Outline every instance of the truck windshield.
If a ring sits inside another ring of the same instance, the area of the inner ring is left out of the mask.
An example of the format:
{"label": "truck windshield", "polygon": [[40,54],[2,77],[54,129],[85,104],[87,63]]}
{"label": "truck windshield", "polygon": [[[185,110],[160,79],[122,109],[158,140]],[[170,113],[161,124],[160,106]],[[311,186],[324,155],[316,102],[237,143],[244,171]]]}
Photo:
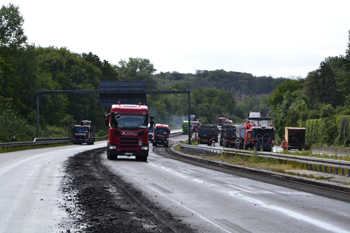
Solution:
{"label": "truck windshield", "polygon": [[73,132],[78,133],[76,132],[81,133],[88,133],[89,131],[89,127],[74,127],[73,130]]}
{"label": "truck windshield", "polygon": [[254,120],[250,122],[252,123],[256,126],[259,126],[266,127],[270,126],[270,121],[268,120]]}
{"label": "truck windshield", "polygon": [[166,135],[167,133],[167,129],[165,128],[156,128],[154,133],[157,134],[162,134]]}
{"label": "truck windshield", "polygon": [[148,125],[148,117],[147,115],[129,114],[113,114],[112,117],[111,121],[111,125],[113,128],[130,129],[138,129],[143,128],[141,129],[146,129]]}

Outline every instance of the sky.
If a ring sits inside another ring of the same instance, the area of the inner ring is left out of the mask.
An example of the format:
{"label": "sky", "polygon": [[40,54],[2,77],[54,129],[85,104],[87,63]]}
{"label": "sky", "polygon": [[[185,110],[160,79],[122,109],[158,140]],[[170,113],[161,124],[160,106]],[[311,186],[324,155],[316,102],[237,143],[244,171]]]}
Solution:
{"label": "sky", "polygon": [[283,0],[251,0],[247,1],[225,0],[178,0],[174,1],[158,0],[44,0],[3,0],[1,4],[6,6],[10,3],[17,5],[24,19],[24,31],[28,38],[28,43],[43,47],[53,46],[59,48],[64,47],[72,52],[81,54],[91,52],[99,57],[101,61],[105,60],[117,66],[119,61],[138,57],[150,60],[158,72],[196,73],[196,70],[222,70],[249,73],[255,76],[266,76],[292,78],[305,78],[308,73],[319,68],[320,63],[330,56],[344,55],[348,45],[350,25],[350,0]]}

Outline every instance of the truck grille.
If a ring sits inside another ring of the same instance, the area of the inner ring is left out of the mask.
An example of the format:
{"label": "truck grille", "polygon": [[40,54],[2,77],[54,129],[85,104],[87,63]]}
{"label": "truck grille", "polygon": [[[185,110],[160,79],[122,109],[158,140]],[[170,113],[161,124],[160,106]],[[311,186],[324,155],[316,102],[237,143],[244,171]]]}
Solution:
{"label": "truck grille", "polygon": [[120,137],[120,147],[122,148],[137,149],[138,147],[139,139],[137,138],[124,137]]}
{"label": "truck grille", "polygon": [[120,145],[121,148],[131,148],[135,149],[138,147],[136,146],[124,145]]}

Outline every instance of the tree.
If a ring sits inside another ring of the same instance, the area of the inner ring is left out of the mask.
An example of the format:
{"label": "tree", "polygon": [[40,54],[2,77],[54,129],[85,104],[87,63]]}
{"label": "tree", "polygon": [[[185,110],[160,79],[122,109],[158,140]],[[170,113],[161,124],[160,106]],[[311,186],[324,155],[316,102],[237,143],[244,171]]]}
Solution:
{"label": "tree", "polygon": [[19,7],[14,5],[10,3],[6,8],[6,6],[2,6],[0,10],[0,47],[8,47],[13,48],[15,49],[20,47],[27,42],[27,38],[24,34],[23,26],[24,20],[22,16],[19,11]]}
{"label": "tree", "polygon": [[284,96],[288,91],[291,92],[295,91],[300,89],[300,82],[297,80],[295,80],[287,79],[284,83],[278,86],[277,87],[273,92],[273,94],[268,99],[268,105],[269,103],[272,107],[273,112],[279,106],[280,106],[284,98]]}
{"label": "tree", "polygon": [[105,61],[101,62],[99,57],[89,52],[89,54],[84,53],[82,54],[82,58],[86,60],[88,62],[94,65],[94,66],[102,71],[102,74],[101,81],[118,81],[118,74],[117,69],[116,67],[111,65],[108,61],[104,60]]}
{"label": "tree", "polygon": [[124,60],[119,61],[119,66],[117,66],[117,69],[119,73],[119,77],[120,77],[122,81],[146,81],[147,83],[147,89],[153,90],[152,89],[157,89],[157,82],[153,77],[152,75],[156,70],[153,65],[150,61],[149,59],[137,58],[129,58],[129,61],[127,62]]}
{"label": "tree", "polygon": [[321,62],[320,68],[316,70],[309,73],[305,81],[304,89],[305,93],[309,98],[314,105],[319,102],[323,103],[327,103],[335,106],[337,102],[337,98],[339,98],[339,94],[337,92],[336,77],[333,71],[327,62]]}
{"label": "tree", "polygon": [[343,95],[345,98],[345,104],[349,109],[350,107],[350,29],[349,31],[349,40],[345,55],[341,56],[341,60],[345,68],[346,69],[342,71],[344,72],[339,73],[338,76],[339,90]]}

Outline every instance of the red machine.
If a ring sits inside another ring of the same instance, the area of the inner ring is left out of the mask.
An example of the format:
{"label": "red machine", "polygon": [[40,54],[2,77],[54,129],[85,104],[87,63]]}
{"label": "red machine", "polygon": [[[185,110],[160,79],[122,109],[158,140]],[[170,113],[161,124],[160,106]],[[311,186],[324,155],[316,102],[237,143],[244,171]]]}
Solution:
{"label": "red machine", "polygon": [[[135,156],[137,160],[146,161],[149,153],[149,143],[148,139],[149,135],[148,130],[148,122],[149,118],[148,111],[148,107],[139,103],[139,105],[121,105],[119,101],[118,104],[111,106],[110,113],[106,114],[106,124],[108,128],[107,158],[111,160],[117,159],[120,156]],[[150,127],[153,127],[153,117],[150,115]]]}
{"label": "red machine", "polygon": [[168,147],[169,143],[169,139],[170,131],[169,126],[165,124],[156,124],[154,130],[154,136],[152,142],[153,142],[153,146],[157,146],[159,144],[163,145],[164,147]]}
{"label": "red machine", "polygon": [[193,132],[198,132],[198,130],[201,125],[202,124],[198,121],[191,121]]}
{"label": "red machine", "polygon": [[75,144],[79,144],[86,143],[89,145],[94,144],[95,140],[95,127],[91,125],[91,121],[87,120],[82,120],[79,125],[75,125],[72,129],[72,142]]}
{"label": "red machine", "polygon": [[[239,137],[236,142],[236,148],[241,148],[245,149],[254,148],[257,150],[271,151],[274,143],[275,136],[275,132],[274,128],[269,124],[273,118],[263,118],[259,116],[250,116],[248,120],[244,127],[244,135],[241,135],[239,131],[236,136]],[[241,127],[237,127],[237,131],[241,129]]]}

